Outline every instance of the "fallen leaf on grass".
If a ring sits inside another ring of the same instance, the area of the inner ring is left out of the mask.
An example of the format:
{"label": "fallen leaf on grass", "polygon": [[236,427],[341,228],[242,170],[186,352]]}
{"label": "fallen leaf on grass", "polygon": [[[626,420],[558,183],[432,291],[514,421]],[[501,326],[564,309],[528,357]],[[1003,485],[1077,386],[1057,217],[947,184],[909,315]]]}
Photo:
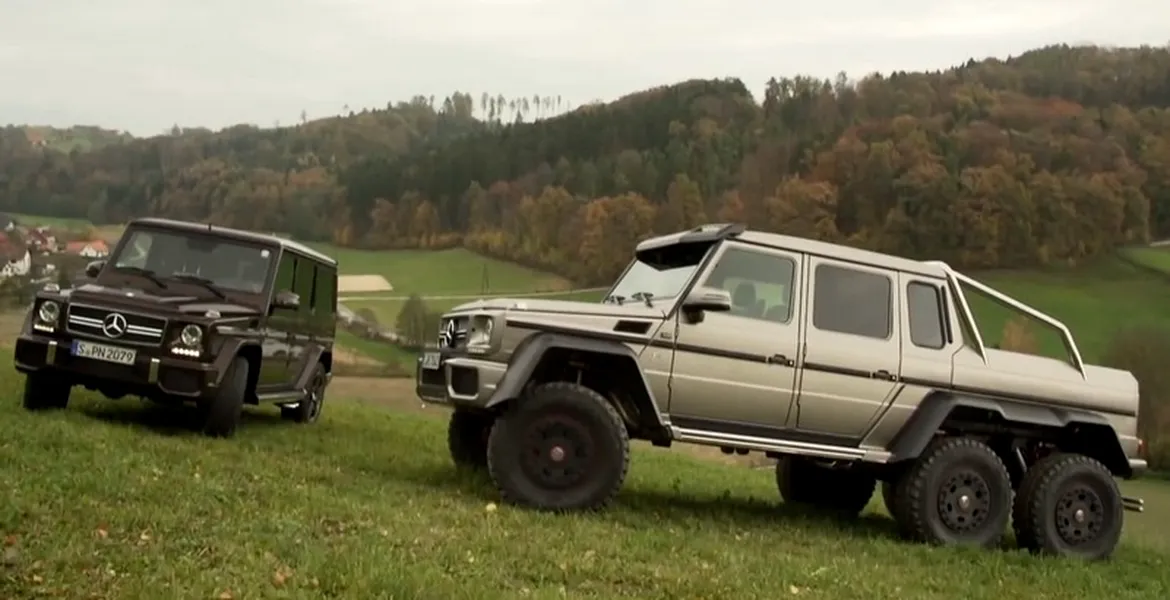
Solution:
{"label": "fallen leaf on grass", "polygon": [[100,527],[94,531],[95,533],[99,539],[108,539],[108,531],[105,529]]}
{"label": "fallen leaf on grass", "polygon": [[496,503],[488,503],[485,507],[485,511],[489,513],[495,512],[498,508]]}
{"label": "fallen leaf on grass", "polygon": [[5,547],[3,552],[0,556],[0,564],[9,565],[17,564],[16,563],[19,557],[19,551],[14,546]]}
{"label": "fallen leaf on grass", "polygon": [[233,600],[234,596],[230,589],[227,589],[218,595],[219,600]]}
{"label": "fallen leaf on grass", "polygon": [[43,577],[39,575],[34,574],[31,578],[32,582],[38,584],[43,583],[44,581]]}
{"label": "fallen leaf on grass", "polygon": [[10,534],[4,537],[4,546],[13,546],[17,544],[18,538],[16,534]]}

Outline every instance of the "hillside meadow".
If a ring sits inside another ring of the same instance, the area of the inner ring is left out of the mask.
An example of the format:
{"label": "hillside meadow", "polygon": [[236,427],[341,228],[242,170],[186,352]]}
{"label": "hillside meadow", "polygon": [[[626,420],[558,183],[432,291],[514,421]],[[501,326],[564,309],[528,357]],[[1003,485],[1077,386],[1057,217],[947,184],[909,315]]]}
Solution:
{"label": "hillside meadow", "polygon": [[6,482],[6,502],[0,504],[0,598],[418,598],[422,599],[557,598],[801,598],[848,599],[1164,598],[1170,590],[1169,483],[1155,480],[1125,483],[1126,492],[1145,496],[1151,512],[1128,516],[1124,542],[1114,560],[1097,564],[1034,557],[1017,550],[978,551],[932,548],[898,541],[877,497],[857,523],[836,522],[785,507],[777,499],[771,472],[702,459],[684,447],[667,450],[638,445],[627,485],[609,511],[563,517],[501,506],[486,479],[454,470],[445,452],[443,410],[418,408],[410,397],[353,399],[331,395],[321,422],[305,428],[280,421],[274,409],[248,409],[244,425],[234,440],[209,440],[188,430],[189,413],[128,400],[113,402],[78,392],[66,412],[29,414],[17,406],[21,378],[7,370],[0,375],[1,402],[9,415],[0,422],[0,479]]}

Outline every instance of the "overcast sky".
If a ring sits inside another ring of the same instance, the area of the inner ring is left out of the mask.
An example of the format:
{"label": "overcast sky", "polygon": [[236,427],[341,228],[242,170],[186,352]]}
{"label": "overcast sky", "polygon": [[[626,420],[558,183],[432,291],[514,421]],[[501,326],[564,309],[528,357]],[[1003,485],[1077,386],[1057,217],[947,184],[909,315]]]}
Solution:
{"label": "overcast sky", "polygon": [[575,103],[610,99],[635,90],[694,77],[741,77],[758,97],[767,77],[800,74],[831,76],[842,69],[854,77],[875,71],[945,68],[971,57],[1006,56],[1048,43],[1156,44],[1170,43],[1170,0],[836,0],[807,2],[769,0],[112,0],[0,0],[0,123],[95,124],[150,136],[174,124],[218,128],[243,121],[263,125],[294,122],[303,109],[310,118],[339,113],[343,107],[378,107],[418,94],[443,96],[454,90],[510,96],[559,95]]}

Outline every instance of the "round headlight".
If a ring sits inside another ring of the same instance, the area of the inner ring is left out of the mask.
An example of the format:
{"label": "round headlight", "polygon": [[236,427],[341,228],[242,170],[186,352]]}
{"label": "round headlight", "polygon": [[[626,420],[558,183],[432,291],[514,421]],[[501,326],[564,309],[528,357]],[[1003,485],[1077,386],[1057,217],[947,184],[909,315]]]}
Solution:
{"label": "round headlight", "polygon": [[189,347],[193,347],[197,346],[201,343],[203,334],[202,330],[199,326],[192,324],[188,324],[181,330],[179,340],[182,345]]}
{"label": "round headlight", "polygon": [[37,313],[38,320],[42,323],[47,325],[56,324],[59,317],[59,305],[53,301],[43,301],[40,306]]}

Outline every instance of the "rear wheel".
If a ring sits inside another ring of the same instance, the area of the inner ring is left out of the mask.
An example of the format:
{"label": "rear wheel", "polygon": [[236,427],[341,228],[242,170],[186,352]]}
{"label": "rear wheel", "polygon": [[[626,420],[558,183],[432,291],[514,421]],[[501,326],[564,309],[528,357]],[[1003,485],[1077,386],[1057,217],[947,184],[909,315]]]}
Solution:
{"label": "rear wheel", "polygon": [[898,485],[895,503],[900,532],[912,539],[933,544],[990,547],[998,544],[1005,532],[1011,512],[1012,490],[1010,477],[1004,464],[991,448],[979,441],[962,437],[950,437],[934,442],[904,476],[904,480]]}
{"label": "rear wheel", "polygon": [[865,508],[872,496],[876,485],[875,478],[851,466],[835,467],[826,466],[803,457],[789,456],[778,459],[776,466],[776,483],[782,499],[785,503],[806,505],[847,516],[856,516]]}
{"label": "rear wheel", "polygon": [[622,486],[627,472],[629,459],[629,438],[624,422],[613,406],[597,392],[580,385],[564,382],[553,382],[538,386],[494,422],[488,441],[488,469],[505,501],[546,510],[586,510],[603,508],[610,503]]}
{"label": "rear wheel", "polygon": [[327,375],[324,365],[318,363],[315,367],[304,397],[300,402],[292,406],[281,406],[282,417],[297,423],[306,424],[315,422],[319,418],[325,399],[325,393],[327,381]]}
{"label": "rear wheel", "polygon": [[1109,470],[1097,460],[1078,454],[1055,454],[1040,460],[1027,471],[1013,507],[1013,525],[1018,545],[1033,552],[1095,560],[1107,558],[1113,553],[1120,539],[1124,519],[1122,500],[1117,484]]}
{"label": "rear wheel", "polygon": [[22,400],[22,404],[26,409],[34,411],[66,408],[70,398],[72,385],[68,380],[48,372],[41,371],[26,374]]}

